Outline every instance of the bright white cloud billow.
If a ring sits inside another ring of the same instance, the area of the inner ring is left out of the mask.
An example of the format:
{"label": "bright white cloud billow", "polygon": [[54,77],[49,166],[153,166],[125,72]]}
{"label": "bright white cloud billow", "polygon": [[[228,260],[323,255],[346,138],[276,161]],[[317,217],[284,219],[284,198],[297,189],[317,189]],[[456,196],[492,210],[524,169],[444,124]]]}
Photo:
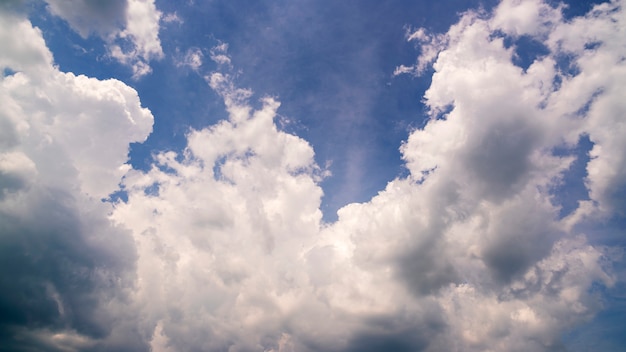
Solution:
{"label": "bright white cloud billow", "polygon": [[[565,22],[559,10],[540,1],[503,1],[492,13],[466,12],[447,33],[437,34],[421,29],[407,36],[424,45],[415,67],[401,67],[396,73],[424,73],[431,62],[435,71],[424,99],[431,118],[423,128],[412,131],[400,149],[410,175],[394,180],[368,202],[343,206],[334,224],[323,223],[320,209],[324,171],[315,164],[313,147],[303,139],[280,130],[275,123],[280,102],[267,96],[255,107],[252,91],[236,87],[225,42],[209,52],[223,70],[205,75],[206,82],[223,100],[229,119],[186,134],[187,146],[182,152],[156,152],[152,167],[144,172],[125,165],[129,143],[144,141],[152,125],[152,114],[141,106],[136,91],[116,80],[103,81],[58,71],[39,31],[18,15],[0,14],[0,45],[0,69],[9,69],[0,82],[0,220],[2,260],[0,337],[16,350],[291,351],[538,351],[563,349],[562,334],[593,317],[603,306],[593,287],[614,285],[615,279],[605,266],[607,249],[591,245],[581,228],[590,229],[601,219],[626,212],[623,195],[626,188],[626,106],[620,93],[626,91],[625,13],[619,0],[597,6],[586,16]],[[573,150],[584,135],[593,143],[585,181],[590,197],[564,219],[559,216],[560,205],[553,192],[570,169],[575,157],[555,150]],[[527,67],[516,65],[517,46],[521,37],[548,48]],[[201,51],[191,50],[188,66],[201,70]],[[128,199],[100,202],[118,189],[119,182]],[[65,17],[80,33],[98,30]]]}

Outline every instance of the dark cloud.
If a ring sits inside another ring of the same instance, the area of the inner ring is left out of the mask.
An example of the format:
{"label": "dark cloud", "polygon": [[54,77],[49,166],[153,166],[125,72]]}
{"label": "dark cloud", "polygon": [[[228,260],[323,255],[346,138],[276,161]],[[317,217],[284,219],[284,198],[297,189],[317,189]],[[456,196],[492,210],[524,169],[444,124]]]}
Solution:
{"label": "dark cloud", "polygon": [[134,280],[133,270],[135,257],[132,241],[128,232],[112,226],[108,220],[100,215],[98,207],[86,206],[64,192],[43,189],[32,190],[23,200],[28,204],[28,213],[14,214],[0,213],[0,329],[7,335],[14,335],[4,341],[16,344],[27,337],[21,335],[20,328],[30,331],[44,327],[49,331],[61,333],[68,330],[97,341],[108,338],[116,322],[118,312],[111,310],[111,304],[128,299],[124,296],[132,288]]}
{"label": "dark cloud", "polygon": [[442,319],[441,312],[436,309],[436,305],[427,309],[418,317],[407,315],[400,313],[394,316],[381,316],[368,318],[364,320],[365,327],[362,331],[355,333],[348,342],[348,347],[341,352],[355,352],[359,351],[368,352],[388,351],[409,352],[416,352],[426,350],[439,334],[445,334],[446,325]]}
{"label": "dark cloud", "polygon": [[[529,125],[526,118],[522,116],[514,118],[503,116],[494,121],[485,121],[488,126],[479,129],[477,134],[461,154],[459,160],[464,164],[464,168],[475,181],[476,185],[487,199],[499,201],[518,191],[525,184],[531,171],[535,167],[530,159],[532,153],[539,144],[539,132]],[[495,106],[494,111],[505,110]]]}
{"label": "dark cloud", "polygon": [[420,248],[407,254],[401,255],[398,264],[398,269],[400,276],[408,285],[412,291],[418,295],[436,294],[439,289],[451,283],[458,281],[458,276],[455,269],[448,260],[447,256],[442,254],[443,250],[442,246],[435,241],[428,243],[422,244]]}

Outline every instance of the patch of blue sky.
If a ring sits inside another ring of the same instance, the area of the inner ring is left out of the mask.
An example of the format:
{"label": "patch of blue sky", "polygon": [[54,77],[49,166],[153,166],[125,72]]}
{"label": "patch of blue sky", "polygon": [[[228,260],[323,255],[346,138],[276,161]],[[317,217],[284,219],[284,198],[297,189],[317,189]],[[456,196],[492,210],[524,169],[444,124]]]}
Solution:
{"label": "patch of blue sky", "polygon": [[593,144],[587,135],[583,135],[576,146],[572,148],[559,147],[554,149],[553,154],[557,156],[573,156],[575,158],[568,170],[563,173],[562,178],[552,191],[554,198],[554,203],[561,207],[559,217],[564,218],[578,208],[578,202],[581,201],[589,200],[589,194],[584,182],[587,172],[586,166],[590,159],[589,153],[593,146]]}
{"label": "patch of blue sky", "polygon": [[5,77],[11,76],[15,74],[17,72],[10,68],[4,68],[2,72],[2,76]]}

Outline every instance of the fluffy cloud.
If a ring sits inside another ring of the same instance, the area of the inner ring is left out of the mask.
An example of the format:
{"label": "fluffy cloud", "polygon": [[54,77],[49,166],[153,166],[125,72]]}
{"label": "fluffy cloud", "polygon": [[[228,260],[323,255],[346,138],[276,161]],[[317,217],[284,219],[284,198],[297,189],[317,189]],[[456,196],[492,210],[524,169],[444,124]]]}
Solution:
{"label": "fluffy cloud", "polygon": [[51,13],[66,20],[74,30],[82,36],[87,37],[91,34],[96,34],[106,41],[110,55],[122,63],[131,66],[133,70],[133,77],[138,78],[152,72],[148,61],[161,58],[163,54],[159,38],[159,22],[162,14],[157,10],[153,0],[125,0],[103,1],[74,0],[70,1],[64,0],[46,0]]}
{"label": "fluffy cloud", "polygon": [[[591,199],[596,203],[598,209],[607,215],[616,212],[624,216],[626,207],[626,156],[623,152],[626,147],[626,141],[623,137],[626,132],[626,123],[624,119],[626,112],[626,105],[621,96],[626,88],[626,67],[623,60],[626,50],[619,38],[626,34],[626,14],[623,10],[623,2],[612,1],[597,6],[586,16],[558,26],[548,39],[548,46],[554,51],[576,58],[572,65],[581,72],[573,77],[567,77],[562,87],[551,102],[554,110],[558,109],[570,115],[587,117],[581,122],[580,133],[587,133],[594,145],[590,153],[592,159],[587,166],[588,177],[586,181],[589,189]],[[599,71],[598,66],[607,68]]]}
{"label": "fluffy cloud", "polygon": [[[100,81],[57,71],[38,31],[25,20],[2,14],[0,41],[11,50],[0,54],[0,65],[18,73],[3,76],[0,97],[3,106],[0,168],[3,268],[20,268],[16,275],[1,275],[2,337],[18,349],[80,350],[87,349],[177,351],[197,350],[262,351],[519,351],[560,349],[562,333],[592,317],[602,306],[593,286],[613,284],[614,279],[603,266],[604,249],[591,246],[577,225],[625,212],[622,193],[625,187],[624,103],[619,93],[624,91],[624,13],[618,1],[598,5],[587,16],[564,22],[558,10],[539,1],[504,1],[491,13],[467,12],[446,34],[430,34],[421,29],[408,37],[426,45],[415,69],[422,73],[431,61],[435,72],[424,100],[432,117],[422,129],[412,131],[401,149],[410,176],[393,180],[370,201],[341,208],[336,223],[323,224],[320,209],[323,171],[314,163],[314,151],[305,140],[279,130],[274,122],[280,103],[268,96],[254,109],[251,91],[238,88],[228,72],[213,72],[204,78],[223,99],[229,118],[207,128],[189,131],[187,148],[181,153],[166,151],[156,154],[153,168],[143,171],[124,166],[128,144],[146,138],[152,119],[132,89],[117,81]],[[575,159],[554,149],[573,150],[584,134],[594,143],[585,183],[591,197],[562,220],[553,192]],[[516,43],[522,37],[545,46],[549,53],[537,58],[527,67],[516,66]],[[129,199],[112,204],[98,201],[117,189],[119,180]],[[211,50],[211,58],[230,67],[225,44]]]}
{"label": "fluffy cloud", "polygon": [[113,208],[101,200],[117,189],[120,178],[129,168],[126,163],[129,143],[144,141],[152,127],[152,114],[140,106],[137,92],[117,80],[102,81],[59,71],[53,65],[52,56],[46,47],[40,31],[18,15],[0,12],[0,45],[5,48],[0,55],[0,105],[4,106],[0,114],[1,137],[0,150],[0,246],[2,267],[0,277],[0,339],[4,348],[12,350],[35,350],[68,351],[91,349],[134,349],[145,344],[139,336],[126,328],[134,318],[126,315],[123,306],[135,282],[134,264],[136,255],[132,238],[128,231],[112,224],[107,215]]}
{"label": "fluffy cloud", "polygon": [[[581,71],[577,76],[565,71],[558,59],[571,44],[559,33],[570,33],[563,26],[594,26],[585,21],[607,22],[620,16],[607,5],[572,23],[562,21],[558,10],[541,3],[503,2],[492,15],[469,12],[443,36],[420,32],[418,39],[432,42],[421,65],[436,58],[432,83],[424,98],[433,119],[422,129],[412,132],[402,149],[411,176],[393,181],[370,202],[342,207],[337,223],[321,224],[319,172],[307,142],[278,130],[273,122],[279,104],[273,99],[264,99],[262,108],[254,110],[248,101],[253,93],[235,87],[229,75],[215,72],[206,79],[224,99],[230,120],[190,134],[184,154],[160,153],[154,168],[147,172],[131,171],[123,181],[130,199],[117,205],[113,217],[132,229],[139,249],[138,274],[142,281],[137,293],[147,330],[155,329],[152,345],[171,349],[296,351],[439,350],[548,350],[561,347],[560,334],[594,315],[601,304],[590,289],[595,282],[611,285],[614,279],[602,267],[603,250],[593,247],[570,225],[582,216],[559,220],[559,208],[551,193],[574,159],[553,153],[556,147],[574,148],[580,136],[587,133],[595,144],[587,178],[593,205],[581,207],[587,216],[621,209],[596,194],[612,195],[620,177],[618,163],[604,163],[598,144],[619,145],[619,110],[611,104],[601,110],[603,99],[618,103],[610,88],[616,72],[583,66],[585,61],[602,54],[603,44],[591,50],[583,43],[567,51]],[[526,68],[515,66],[515,48],[504,43],[524,35],[544,43],[553,51]],[[622,21],[589,38],[614,43]],[[578,82],[590,76],[598,80],[595,89]],[[621,48],[606,47],[613,57],[619,57]],[[595,164],[613,169],[594,174]],[[611,119],[601,127],[593,119]]]}

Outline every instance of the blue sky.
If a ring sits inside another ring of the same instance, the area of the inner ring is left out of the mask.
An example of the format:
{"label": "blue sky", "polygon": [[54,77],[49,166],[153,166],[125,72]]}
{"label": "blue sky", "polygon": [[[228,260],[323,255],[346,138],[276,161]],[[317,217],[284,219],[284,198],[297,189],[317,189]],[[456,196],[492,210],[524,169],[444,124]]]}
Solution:
{"label": "blue sky", "polygon": [[623,1],[340,1],[164,1],[144,0],[86,1],[10,1],[0,5],[1,82],[0,205],[2,263],[0,336],[9,350],[298,351],[494,351],[624,349],[624,266],[626,109],[621,98],[626,87],[623,44],[626,21]]}

